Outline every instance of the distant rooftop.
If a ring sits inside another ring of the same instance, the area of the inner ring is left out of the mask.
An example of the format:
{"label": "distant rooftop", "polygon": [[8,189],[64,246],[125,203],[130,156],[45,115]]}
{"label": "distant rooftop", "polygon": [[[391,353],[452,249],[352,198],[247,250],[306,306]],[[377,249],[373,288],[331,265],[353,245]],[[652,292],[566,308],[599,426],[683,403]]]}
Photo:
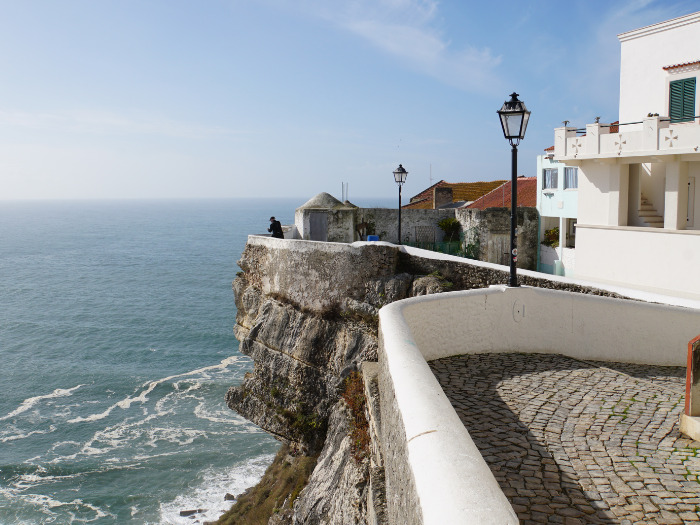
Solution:
{"label": "distant rooftop", "polygon": [[441,179],[440,181],[427,188],[410,199],[410,202],[402,207],[410,209],[434,209],[434,190],[439,189],[448,188],[452,190],[452,202],[438,207],[451,207],[455,203],[464,203],[473,201],[506,182],[503,180],[480,182],[471,182],[449,183]]}
{"label": "distant rooftop", "polygon": [[[497,188],[466,206],[468,209],[479,209],[483,210],[494,207],[511,207],[511,182],[508,181]],[[519,177],[517,180],[517,205],[524,207],[535,207],[537,196],[537,181],[536,177]]]}
{"label": "distant rooftop", "polygon": [[324,209],[326,210],[342,208],[353,208],[357,207],[348,201],[342,202],[328,193],[323,192],[318,194],[302,205],[297,209]]}

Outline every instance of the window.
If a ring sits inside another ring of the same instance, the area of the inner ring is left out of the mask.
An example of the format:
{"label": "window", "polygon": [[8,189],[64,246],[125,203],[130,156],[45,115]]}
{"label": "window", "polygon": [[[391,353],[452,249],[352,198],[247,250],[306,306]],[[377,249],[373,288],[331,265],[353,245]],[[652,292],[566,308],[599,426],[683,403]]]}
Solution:
{"label": "window", "polygon": [[680,80],[671,81],[669,87],[669,115],[672,122],[685,122],[694,120],[695,112],[695,104],[696,78],[689,78]]}
{"label": "window", "polygon": [[574,189],[578,187],[578,168],[574,167],[565,167],[564,180],[564,189]]}
{"label": "window", "polygon": [[558,169],[554,168],[555,169],[543,169],[543,184],[542,189],[556,189],[557,185]]}

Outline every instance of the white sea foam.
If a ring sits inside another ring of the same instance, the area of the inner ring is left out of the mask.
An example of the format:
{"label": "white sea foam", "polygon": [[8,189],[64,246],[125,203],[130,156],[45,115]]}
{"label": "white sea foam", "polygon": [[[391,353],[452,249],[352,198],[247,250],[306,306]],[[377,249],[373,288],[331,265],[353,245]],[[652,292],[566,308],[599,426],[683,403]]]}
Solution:
{"label": "white sea foam", "polygon": [[74,391],[86,385],[82,384],[71,388],[63,389],[55,389],[52,393],[33,397],[24,400],[16,409],[5,416],[0,417],[0,421],[6,420],[12,418],[29,410],[41,402],[48,399],[71,396]]}
{"label": "white sea foam", "polygon": [[88,416],[82,416],[71,419],[67,423],[91,422],[103,419],[111,414],[112,411],[118,407],[125,410],[130,408],[133,403],[137,403],[145,404],[148,400],[148,396],[158,385],[175,379],[198,375],[206,375],[207,372],[215,370],[224,370],[232,364],[240,360],[242,356],[231,356],[222,360],[219,364],[201,368],[180,374],[170,376],[153,381],[147,382],[140,387],[144,389],[137,397],[128,396],[114,404],[102,412]]}
{"label": "white sea foam", "polygon": [[[43,508],[46,514],[53,514],[49,510],[61,507],[79,508],[89,510],[93,515],[89,518],[85,517],[81,515],[80,522],[90,522],[105,518],[117,518],[114,514],[76,498],[69,502],[63,502],[44,495],[33,494],[21,497],[23,500],[30,503]],[[71,523],[78,517],[72,512],[68,512],[71,516]]]}
{"label": "white sea foam", "polygon": [[[161,524],[175,525],[194,524],[216,520],[231,507],[232,502],[223,498],[228,493],[238,495],[258,482],[273,459],[275,455],[263,455],[246,461],[234,466],[227,470],[210,470],[204,473],[204,480],[200,485],[177,497],[173,501],[160,504],[160,516]],[[183,517],[179,515],[181,510],[207,509],[203,512],[198,513],[191,517]]]}
{"label": "white sea foam", "polygon": [[197,418],[204,419],[212,422],[221,423],[231,423],[235,421],[234,412],[228,409],[224,410],[217,410],[213,412],[207,410],[206,404],[203,400],[194,408],[194,413]]}
{"label": "white sea foam", "polygon": [[2,443],[24,439],[33,435],[40,434],[45,434],[53,432],[57,429],[52,425],[46,430],[36,430],[25,433],[21,433],[7,436],[0,437],[0,443]]}

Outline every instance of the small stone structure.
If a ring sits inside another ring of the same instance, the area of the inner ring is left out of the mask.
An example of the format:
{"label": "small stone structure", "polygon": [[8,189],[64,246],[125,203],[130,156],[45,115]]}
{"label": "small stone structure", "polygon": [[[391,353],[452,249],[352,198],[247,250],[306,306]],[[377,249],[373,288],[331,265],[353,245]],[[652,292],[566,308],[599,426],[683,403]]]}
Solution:
{"label": "small stone structure", "polygon": [[355,211],[357,207],[348,202],[344,203],[327,193],[323,192],[317,195],[298,208],[295,213],[295,224],[301,239],[309,240],[348,243],[354,242],[355,218]]}

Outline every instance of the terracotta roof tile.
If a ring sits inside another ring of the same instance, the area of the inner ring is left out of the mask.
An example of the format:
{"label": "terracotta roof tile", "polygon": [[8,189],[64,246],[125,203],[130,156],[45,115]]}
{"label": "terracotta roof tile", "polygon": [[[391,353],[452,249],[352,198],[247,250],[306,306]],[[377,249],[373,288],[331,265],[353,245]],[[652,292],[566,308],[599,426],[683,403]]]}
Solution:
{"label": "terracotta roof tile", "polygon": [[433,189],[437,187],[448,187],[452,189],[453,202],[466,201],[474,201],[505,182],[504,180],[458,183],[451,183],[441,180],[413,197],[408,204],[404,205],[403,208],[416,209],[433,209]]}
{"label": "terracotta roof tile", "polygon": [[550,147],[544,149],[545,152],[552,151],[554,151],[555,148],[554,145]]}
{"label": "terracotta roof tile", "polygon": [[[480,209],[482,210],[493,207],[511,207],[511,182],[508,181],[466,207],[470,209]],[[537,196],[537,177],[519,177],[517,180],[517,202],[518,206],[529,207],[535,207]]]}
{"label": "terracotta roof tile", "polygon": [[698,61],[686,62],[688,63],[677,64],[666,66],[663,67],[663,69],[668,71],[669,70],[677,69],[690,66],[699,65],[700,65],[700,60],[696,60]]}

